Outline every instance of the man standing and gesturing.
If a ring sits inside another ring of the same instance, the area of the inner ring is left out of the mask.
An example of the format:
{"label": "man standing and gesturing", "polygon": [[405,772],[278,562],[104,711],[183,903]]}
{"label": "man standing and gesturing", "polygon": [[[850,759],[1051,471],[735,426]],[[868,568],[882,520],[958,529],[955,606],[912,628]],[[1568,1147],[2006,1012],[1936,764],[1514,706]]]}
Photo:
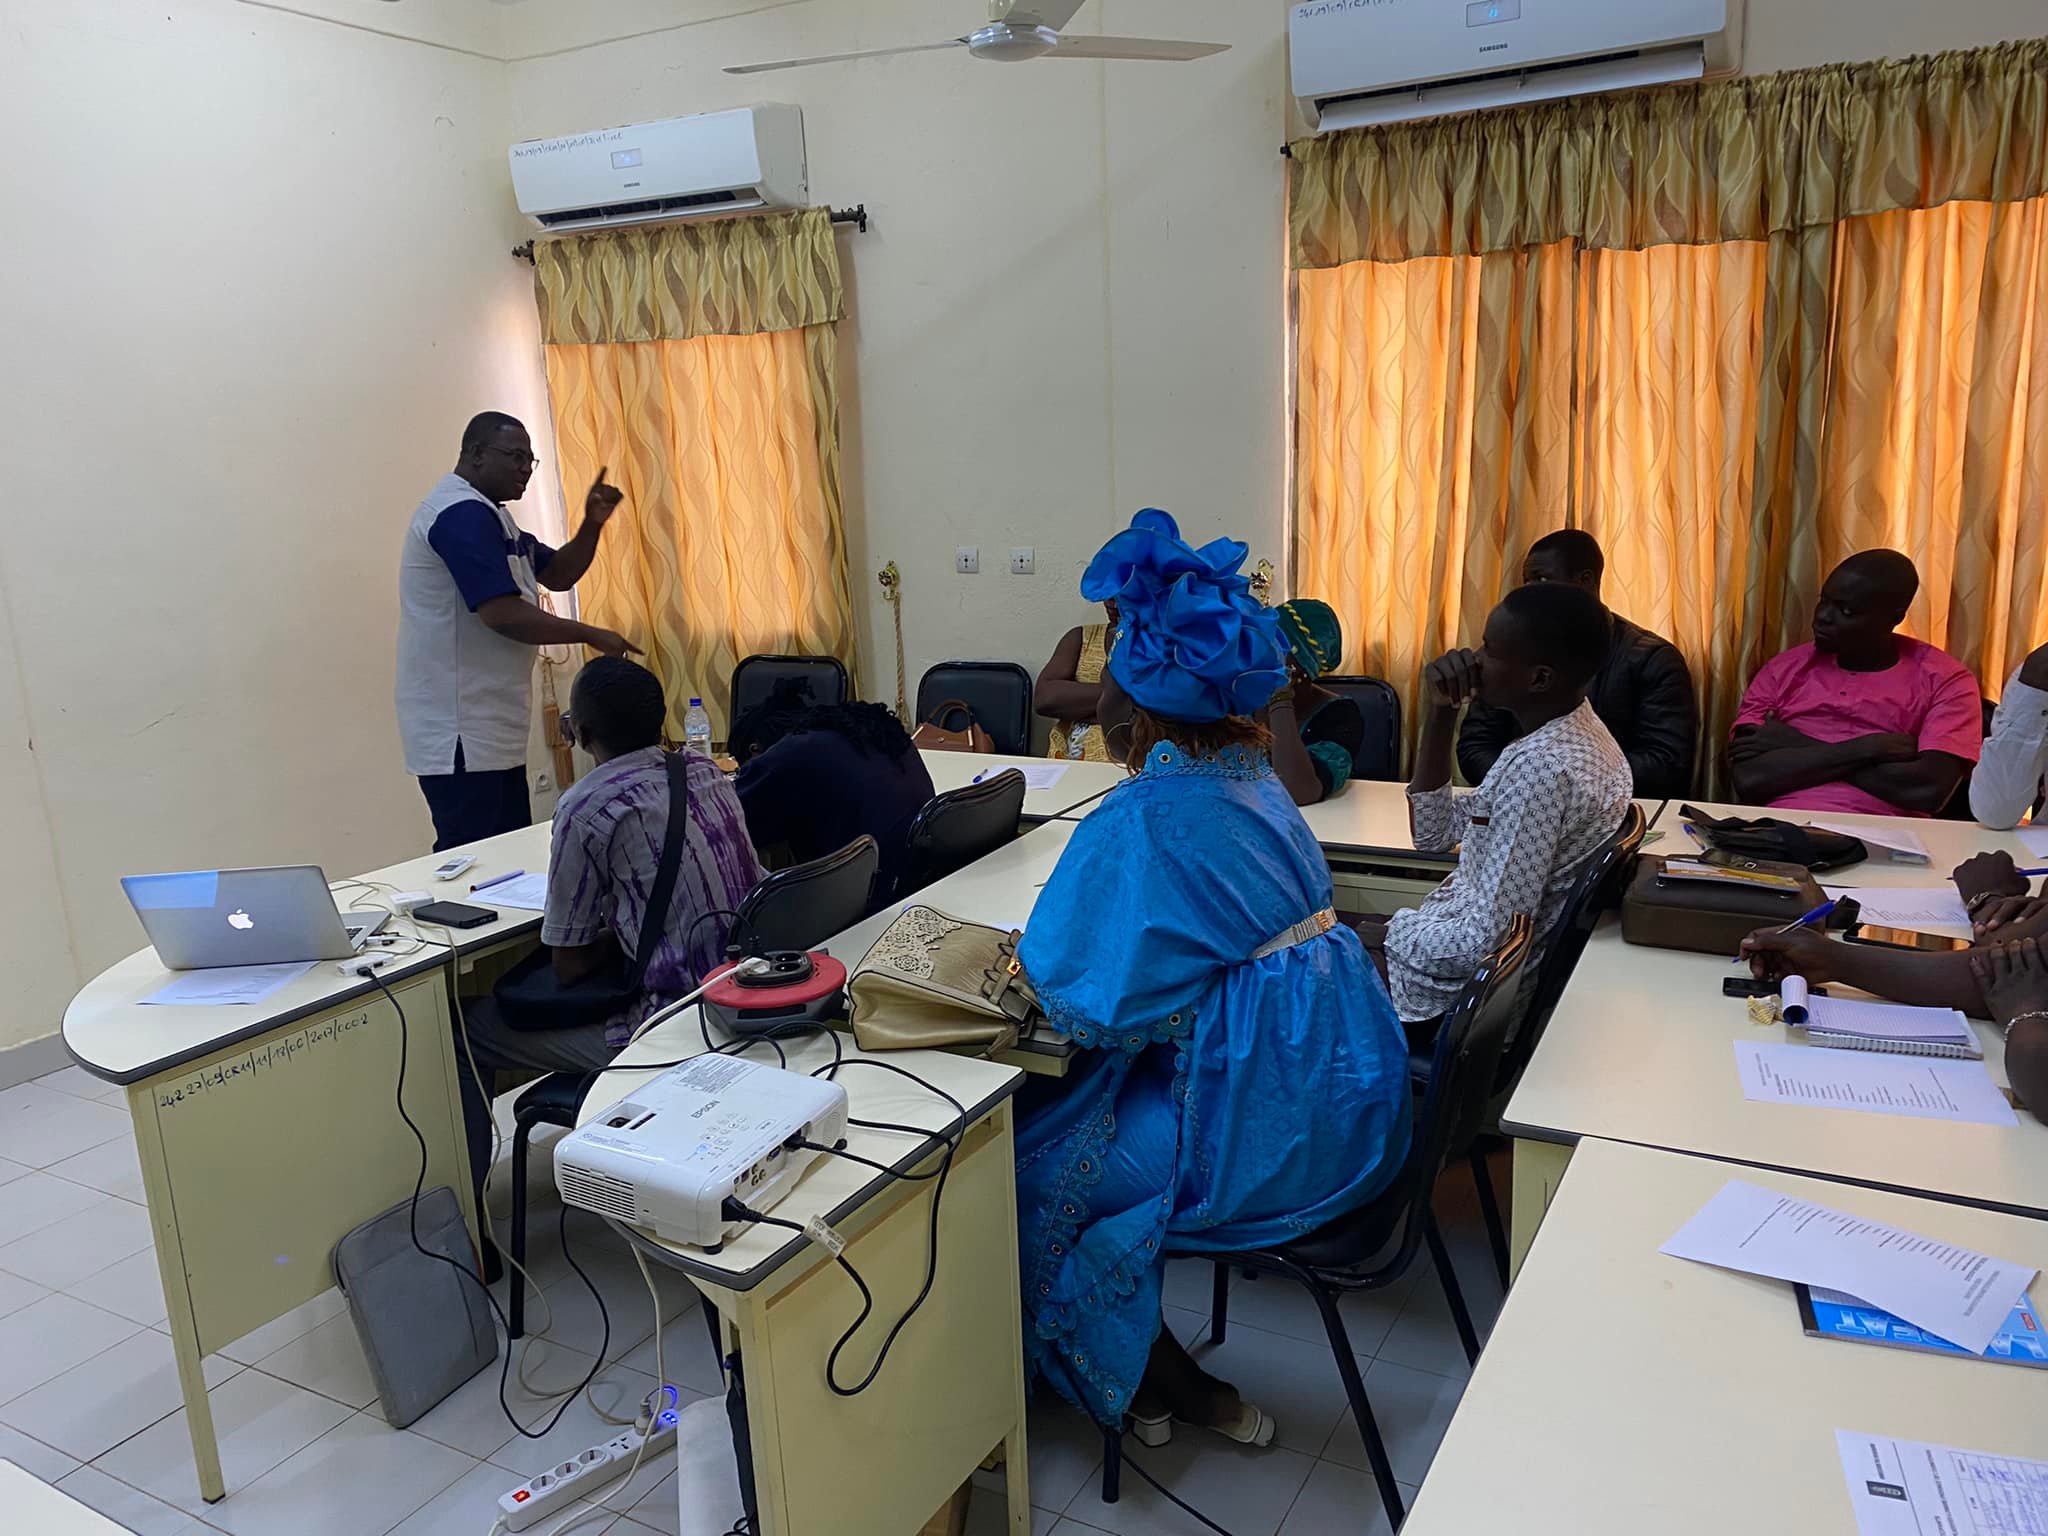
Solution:
{"label": "man standing and gesturing", "polygon": [[639,649],[615,632],[555,615],[538,606],[538,586],[566,592],[589,570],[604,526],[622,500],[601,469],[586,498],[582,523],[574,538],[558,551],[520,529],[504,506],[524,495],[536,463],[527,430],[512,416],[486,411],[468,423],[454,470],[436,484],[411,518],[401,559],[396,706],[407,771],[418,778],[433,817],[437,852],[531,824],[525,756],[531,728],[531,677],[534,648],[551,644],[582,645],[614,658]]}

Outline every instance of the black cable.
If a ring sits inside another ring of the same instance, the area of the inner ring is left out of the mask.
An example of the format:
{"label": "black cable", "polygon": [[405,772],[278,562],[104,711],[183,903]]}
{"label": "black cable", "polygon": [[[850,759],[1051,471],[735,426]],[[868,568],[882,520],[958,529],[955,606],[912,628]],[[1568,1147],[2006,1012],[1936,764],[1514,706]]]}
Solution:
{"label": "black cable", "polygon": [[1189,1516],[1220,1536],[1233,1536],[1228,1530],[1206,1516],[1165,1487],[1124,1450],[1121,1454],[1121,1465],[1137,1473],[1139,1477]]}
{"label": "black cable", "polygon": [[[582,1279],[597,1304],[603,1328],[603,1341],[592,1368],[568,1395],[542,1430],[528,1430],[511,1411],[507,1397],[512,1345],[509,1321],[482,1277],[461,1261],[425,1248],[417,1232],[417,1211],[429,1165],[428,1143],[402,1101],[409,1056],[409,1023],[402,1003],[377,970],[366,965],[356,972],[372,981],[392,1004],[400,1025],[400,1054],[395,1100],[400,1117],[417,1142],[420,1157],[419,1170],[409,1209],[409,1235],[416,1250],[424,1256],[447,1265],[476,1285],[507,1337],[501,1363],[498,1398],[505,1417],[519,1435],[534,1440],[545,1438],[601,1371],[609,1350],[610,1326],[602,1295],[570,1252],[567,1229],[568,1205],[562,1204],[559,1231],[564,1255],[573,1271]],[[488,1221],[487,1212],[477,1213],[480,1226]],[[515,1272],[514,1283],[524,1283]]]}
{"label": "black cable", "polygon": [[878,1161],[854,1154],[842,1148],[799,1139],[784,1143],[785,1148],[806,1150],[856,1163],[903,1181],[922,1182],[938,1178],[940,1169],[924,1173],[914,1173],[898,1170]]}

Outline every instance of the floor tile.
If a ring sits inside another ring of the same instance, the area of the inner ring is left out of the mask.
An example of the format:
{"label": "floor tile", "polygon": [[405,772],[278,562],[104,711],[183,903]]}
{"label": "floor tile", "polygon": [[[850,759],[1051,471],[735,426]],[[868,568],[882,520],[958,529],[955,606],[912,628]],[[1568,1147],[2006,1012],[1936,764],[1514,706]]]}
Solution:
{"label": "floor tile", "polygon": [[[577,1261],[583,1274],[570,1273],[547,1289],[546,1296],[553,1317],[549,1337],[564,1347],[595,1355],[603,1345],[605,1358],[618,1359],[652,1336],[654,1324],[653,1304],[633,1263],[587,1258],[578,1250]],[[657,1269],[655,1282],[664,1295],[664,1318],[687,1310],[692,1291],[676,1276],[665,1277]],[[602,1300],[602,1312],[589,1287],[594,1283]]]}
{"label": "floor tile", "polygon": [[243,1364],[254,1364],[289,1342],[345,1311],[347,1302],[338,1289],[330,1289],[222,1348],[220,1353]]}
{"label": "floor tile", "polygon": [[49,1288],[0,1270],[0,1317],[4,1317],[50,1294]]}
{"label": "floor tile", "polygon": [[131,1124],[126,1110],[28,1083],[0,1094],[0,1156],[32,1167],[43,1168],[128,1132]]}
{"label": "floor tile", "polygon": [[[1221,1346],[1212,1346],[1200,1338],[1190,1345],[1190,1353],[1202,1369],[1237,1388],[1245,1401],[1263,1410],[1277,1425],[1274,1444],[1313,1457],[1321,1453],[1346,1408],[1345,1392],[1327,1343],[1312,1343],[1233,1324]],[[1220,1437],[1176,1423],[1173,1436],[1201,1440]],[[1198,1328],[1206,1325],[1196,1314],[1181,1312],[1177,1318]],[[1168,1309],[1169,1325],[1176,1321],[1176,1313]],[[1371,1362],[1361,1361],[1361,1372]]]}
{"label": "floor tile", "polygon": [[743,1509],[729,1420],[722,1400],[704,1399],[684,1407],[679,1424],[673,1472],[631,1507],[628,1518],[669,1536],[725,1536],[737,1522]]}
{"label": "floor tile", "polygon": [[1028,1409],[1027,1436],[1031,1503],[1057,1513],[1064,1511],[1096,1476],[1101,1465],[1104,1445],[1102,1429],[1075,1409],[1042,1390]]}
{"label": "floor tile", "polygon": [[149,1214],[141,1205],[84,1191],[79,1193],[92,1203],[72,1215],[0,1247],[0,1268],[54,1289],[65,1289],[136,1253],[150,1249],[152,1236]]}
{"label": "floor tile", "polygon": [[254,1370],[244,1370],[208,1393],[229,1500],[207,1507],[201,1497],[183,1408],[97,1459],[100,1470],[210,1522],[257,1479],[352,1416],[345,1406]]}
{"label": "floor tile", "polygon": [[[489,1459],[518,1433],[505,1416],[506,1405],[521,1424],[535,1428],[546,1421],[568,1389],[579,1384],[595,1358],[560,1349],[542,1340],[514,1345],[509,1370],[504,1373],[504,1406],[500,1402],[502,1355],[408,1427],[414,1432],[471,1455]],[[527,1391],[519,1377],[523,1361],[528,1375],[540,1389],[553,1389],[553,1395],[537,1396]]]}
{"label": "floor tile", "polygon": [[[1317,1463],[1280,1529],[1280,1536],[1390,1536],[1390,1526],[1376,1485],[1370,1474],[1323,1461]],[[1398,1484],[1405,1507],[1412,1507],[1417,1487]]]}
{"label": "floor tile", "polygon": [[125,1100],[125,1091],[119,1086],[97,1077],[74,1064],[34,1080],[40,1086],[86,1100],[113,1103],[108,1097],[108,1089]]}
{"label": "floor tile", "polygon": [[[668,1383],[707,1395],[720,1395],[726,1390],[722,1371],[703,1313],[694,1305],[665,1322],[662,1332],[663,1363],[668,1373]],[[655,1339],[651,1336],[620,1358],[626,1367],[657,1376]]]}
{"label": "floor tile", "polygon": [[362,1350],[353,1317],[345,1311],[254,1363],[257,1369],[357,1409],[365,1408],[377,1400],[377,1391]]}
{"label": "floor tile", "polygon": [[80,1465],[76,1459],[4,1425],[0,1425],[0,1457],[11,1461],[42,1481],[53,1485]]}
{"label": "floor tile", "polygon": [[37,1171],[0,1185],[0,1245],[10,1244],[109,1198],[69,1181]]}
{"label": "floor tile", "polygon": [[[966,1536],[1006,1536],[1009,1530],[1007,1501],[1003,1493],[978,1486],[973,1493],[966,1524]],[[1033,1507],[1031,1511],[1031,1536],[1048,1536],[1059,1522],[1059,1517],[1053,1512]],[[722,1532],[711,1536],[723,1536]],[[683,1536],[694,1536],[693,1532]]]}
{"label": "floor tile", "polygon": [[1153,1450],[1128,1440],[1120,1501],[1113,1505],[1101,1503],[1099,1482],[1090,1482],[1067,1508],[1066,1516],[1118,1536],[1208,1536],[1206,1528],[1180,1510],[1142,1479],[1129,1463],[1136,1462],[1176,1495],[1236,1536],[1274,1536],[1316,1463],[1313,1458],[1278,1448],[1258,1450],[1237,1446],[1212,1434],[1178,1434],[1171,1445]]}
{"label": "floor tile", "polygon": [[51,1165],[47,1171],[52,1175],[137,1203],[144,1203],[144,1189],[135,1140],[131,1132],[112,1139],[100,1145]]}
{"label": "floor tile", "polygon": [[6,1159],[0,1159],[0,1184],[5,1184],[23,1176],[32,1171],[26,1165]]}
{"label": "floor tile", "polygon": [[165,1322],[167,1314],[157,1256],[153,1248],[144,1249],[67,1288],[67,1293],[78,1299],[149,1327]]}
{"label": "floor tile", "polygon": [[[1440,1284],[1433,1272],[1417,1287],[1376,1352],[1377,1358],[1446,1376],[1468,1377],[1471,1368]],[[1468,1294],[1468,1307],[1482,1346],[1498,1306],[1486,1306],[1481,1299]]]}
{"label": "floor tile", "polygon": [[[1462,1395],[1464,1380],[1416,1370],[1381,1359],[1366,1374],[1367,1394],[1397,1481],[1420,1486]],[[1357,1470],[1369,1469],[1363,1443],[1348,1410],[1323,1453],[1323,1458]]]}
{"label": "floor tile", "polygon": [[91,1466],[80,1467],[56,1485],[62,1492],[107,1516],[135,1536],[209,1536],[209,1528],[187,1513],[120,1482]]}
{"label": "floor tile", "polygon": [[1105,1536],[1098,1527],[1088,1526],[1075,1519],[1061,1519],[1052,1529],[1049,1536]]}
{"label": "floor tile", "polygon": [[294,1536],[380,1536],[478,1466],[474,1459],[359,1413],[278,1465],[208,1512],[207,1520],[235,1536],[271,1536],[288,1531]]}
{"label": "floor tile", "polygon": [[[1279,1275],[1261,1275],[1255,1279],[1241,1274],[1234,1281],[1229,1300],[1228,1321],[1231,1327],[1240,1323],[1321,1346],[1328,1351],[1327,1334],[1318,1307],[1307,1289]],[[1337,1306],[1346,1327],[1354,1354],[1371,1358],[1395,1324],[1416,1285],[1434,1283],[1412,1271],[1384,1290],[1343,1295]]]}
{"label": "floor tile", "polygon": [[[484,1536],[500,1514],[498,1498],[520,1481],[516,1474],[489,1463],[479,1463],[390,1530],[389,1536]],[[587,1527],[571,1527],[576,1536],[586,1536],[602,1527],[596,1521]],[[536,1536],[545,1536],[546,1526],[540,1526]]]}
{"label": "floor tile", "polygon": [[134,1323],[61,1294],[51,1294],[0,1319],[0,1403],[4,1403],[80,1365],[141,1330]]}
{"label": "floor tile", "polygon": [[1197,1259],[1170,1260],[1164,1271],[1162,1297],[1164,1305],[1182,1308],[1206,1316],[1211,1310],[1214,1265],[1208,1261]]}
{"label": "floor tile", "polygon": [[[84,1461],[91,1461],[181,1407],[182,1397],[170,1338],[144,1328],[105,1351],[0,1406],[0,1420]],[[217,1386],[243,1368],[217,1357],[203,1365],[209,1387]]]}
{"label": "floor tile", "polygon": [[539,1428],[553,1419],[553,1427],[539,1440],[517,1434],[490,1457],[498,1465],[529,1477],[611,1436],[618,1427],[606,1424],[592,1407],[592,1398],[613,1416],[630,1418],[655,1384],[651,1377],[614,1365],[599,1375],[588,1393],[581,1393],[556,1416],[560,1401],[529,1428]]}

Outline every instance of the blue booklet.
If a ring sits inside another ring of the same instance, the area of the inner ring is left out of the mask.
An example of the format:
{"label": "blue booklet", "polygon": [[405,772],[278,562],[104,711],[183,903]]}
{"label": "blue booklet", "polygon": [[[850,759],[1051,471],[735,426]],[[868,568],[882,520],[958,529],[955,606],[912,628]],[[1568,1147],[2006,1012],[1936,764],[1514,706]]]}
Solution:
{"label": "blue booklet", "polygon": [[[1969,1358],[1969,1352],[1894,1315],[1842,1293],[1796,1284],[1794,1288],[1805,1333],[1811,1337],[1846,1340]],[[2030,1297],[2024,1294],[1983,1354],[1974,1358],[2048,1369],[2048,1333]]]}

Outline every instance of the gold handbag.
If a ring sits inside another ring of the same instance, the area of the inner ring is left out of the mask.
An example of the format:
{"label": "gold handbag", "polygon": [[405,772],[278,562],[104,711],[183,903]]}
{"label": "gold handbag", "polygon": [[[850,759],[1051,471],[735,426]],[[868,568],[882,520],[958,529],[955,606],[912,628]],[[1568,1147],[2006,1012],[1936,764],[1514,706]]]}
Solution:
{"label": "gold handbag", "polygon": [[850,982],[852,1028],[860,1048],[876,1051],[973,1045],[989,1056],[1007,1049],[1043,1014],[1036,993],[1017,960],[1018,934],[960,920],[930,907],[912,905],[901,913],[856,968]]}

